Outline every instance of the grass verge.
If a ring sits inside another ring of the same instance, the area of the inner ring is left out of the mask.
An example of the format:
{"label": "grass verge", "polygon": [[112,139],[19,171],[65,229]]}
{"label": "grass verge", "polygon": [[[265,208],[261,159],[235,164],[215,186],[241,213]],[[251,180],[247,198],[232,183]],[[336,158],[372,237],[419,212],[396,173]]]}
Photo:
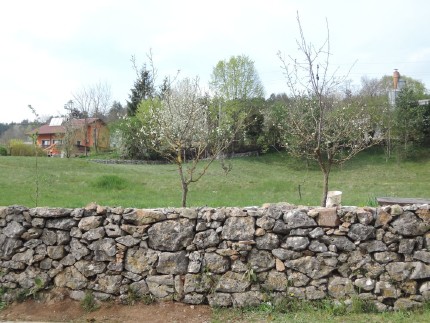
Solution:
{"label": "grass verge", "polygon": [[407,311],[398,311],[377,313],[375,309],[366,302],[356,300],[348,305],[342,303],[335,305],[331,300],[313,301],[287,299],[276,305],[269,302],[264,303],[258,306],[241,308],[215,308],[213,311],[212,322],[216,323],[231,322],[295,322],[320,322],[389,322],[393,323],[416,322],[430,322],[430,303],[425,304],[423,308]]}

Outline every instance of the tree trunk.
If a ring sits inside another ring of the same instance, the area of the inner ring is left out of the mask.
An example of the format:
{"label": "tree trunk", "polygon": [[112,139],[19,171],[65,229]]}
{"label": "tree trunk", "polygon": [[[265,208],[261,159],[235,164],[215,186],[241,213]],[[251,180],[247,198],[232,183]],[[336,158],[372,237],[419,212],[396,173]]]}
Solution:
{"label": "tree trunk", "polygon": [[328,191],[329,173],[328,171],[323,171],[323,193],[321,202],[321,206],[324,207],[326,206],[326,203]]}
{"label": "tree trunk", "polygon": [[188,188],[188,184],[184,182],[182,182],[182,207],[186,208],[187,198]]}
{"label": "tree trunk", "polygon": [[188,184],[185,179],[184,177],[182,165],[181,163],[178,163],[178,170],[180,177],[181,181],[182,193],[182,207],[186,207],[187,199],[188,188]]}
{"label": "tree trunk", "polygon": [[386,163],[391,157],[391,132],[390,128],[388,128],[386,144]]}
{"label": "tree trunk", "polygon": [[93,132],[93,139],[94,149],[97,154],[98,152],[98,141],[99,131],[97,131],[97,126],[95,125]]}
{"label": "tree trunk", "polygon": [[330,158],[329,157],[327,162],[326,160],[326,165],[319,151],[317,151],[316,160],[317,158],[318,163],[323,174],[323,191],[321,203],[321,206],[324,207],[326,206],[326,202],[328,190],[329,176],[331,170],[332,162]]}

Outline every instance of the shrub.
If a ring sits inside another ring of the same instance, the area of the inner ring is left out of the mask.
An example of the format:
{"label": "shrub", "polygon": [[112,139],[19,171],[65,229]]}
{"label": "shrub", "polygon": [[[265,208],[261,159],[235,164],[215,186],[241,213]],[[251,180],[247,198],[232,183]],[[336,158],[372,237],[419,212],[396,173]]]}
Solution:
{"label": "shrub", "polygon": [[1,146],[0,147],[0,156],[7,156],[7,149],[5,147]]}
{"label": "shrub", "polygon": [[43,156],[44,154],[43,150],[39,147],[35,147],[34,145],[28,144],[25,143],[20,140],[11,140],[9,145],[10,153],[11,156],[35,156],[37,151],[38,156]]}

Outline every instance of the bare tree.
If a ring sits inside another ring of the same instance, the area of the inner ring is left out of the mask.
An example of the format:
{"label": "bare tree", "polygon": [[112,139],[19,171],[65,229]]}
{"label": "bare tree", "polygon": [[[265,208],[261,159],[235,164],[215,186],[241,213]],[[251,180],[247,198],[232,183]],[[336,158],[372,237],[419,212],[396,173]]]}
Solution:
{"label": "bare tree", "polygon": [[95,85],[91,87],[92,109],[91,116],[95,118],[104,118],[107,114],[108,111],[111,106],[112,102],[111,88],[109,84],[100,82],[95,84]]}
{"label": "bare tree", "polygon": [[341,99],[341,86],[347,76],[338,78],[336,74],[337,70],[332,71],[329,63],[331,54],[328,22],[327,26],[327,37],[320,47],[316,47],[306,40],[298,13],[297,18],[300,36],[297,42],[298,48],[301,58],[297,59],[291,56],[284,58],[280,52],[279,55],[286,78],[290,101],[286,107],[285,119],[283,125],[286,146],[289,152],[295,156],[316,161],[323,174],[323,191],[321,205],[325,207],[329,183],[329,176],[333,165],[341,164],[355,156],[359,152],[377,143],[378,140],[372,137],[375,127],[372,115],[372,108],[357,100],[348,99]]}
{"label": "bare tree", "polygon": [[63,124],[64,130],[64,134],[62,140],[62,149],[64,153],[66,158],[70,158],[75,151],[75,146],[77,135],[76,136],[77,131],[76,127],[74,127],[70,119],[66,119],[64,123]]}
{"label": "bare tree", "polygon": [[[80,112],[80,114],[84,120],[83,134],[85,142],[85,155],[87,155],[87,147],[89,140],[89,135],[87,130],[89,123],[89,118],[101,118],[105,116],[111,105],[111,89],[108,84],[99,82],[95,85],[84,87],[77,91],[72,93],[75,109]],[[94,141],[96,143],[94,149],[98,150],[97,142],[99,142],[98,138],[96,137]],[[96,131],[96,136],[99,136],[100,131]]]}
{"label": "bare tree", "polygon": [[387,95],[388,89],[384,83],[379,79],[375,78],[371,78],[371,79],[364,75],[361,79],[361,84],[360,95],[372,98],[382,96],[382,94],[385,98]]}
{"label": "bare tree", "polygon": [[72,123],[72,119],[81,117],[81,112],[75,108],[74,109],[74,104],[73,100],[69,100],[64,106],[64,109],[67,111],[65,115],[63,115],[63,121],[64,133],[62,137],[62,151],[66,158],[70,158],[75,150],[75,145],[77,138],[77,134],[78,130]]}

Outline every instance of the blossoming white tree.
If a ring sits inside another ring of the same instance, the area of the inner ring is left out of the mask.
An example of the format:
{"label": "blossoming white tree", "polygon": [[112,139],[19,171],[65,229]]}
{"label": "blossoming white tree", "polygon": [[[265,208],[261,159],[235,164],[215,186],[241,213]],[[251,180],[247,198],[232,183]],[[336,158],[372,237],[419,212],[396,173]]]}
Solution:
{"label": "blossoming white tree", "polygon": [[217,123],[211,122],[208,98],[202,95],[198,78],[192,79],[186,78],[176,82],[167,89],[160,98],[146,101],[141,106],[138,113],[139,117],[146,120],[145,126],[141,128],[147,138],[151,138],[154,149],[165,158],[177,165],[182,191],[182,206],[185,207],[187,203],[187,196],[190,184],[199,181],[212,163],[229,145],[234,135],[235,129],[239,129],[239,123],[233,128],[229,124],[218,121]]}

